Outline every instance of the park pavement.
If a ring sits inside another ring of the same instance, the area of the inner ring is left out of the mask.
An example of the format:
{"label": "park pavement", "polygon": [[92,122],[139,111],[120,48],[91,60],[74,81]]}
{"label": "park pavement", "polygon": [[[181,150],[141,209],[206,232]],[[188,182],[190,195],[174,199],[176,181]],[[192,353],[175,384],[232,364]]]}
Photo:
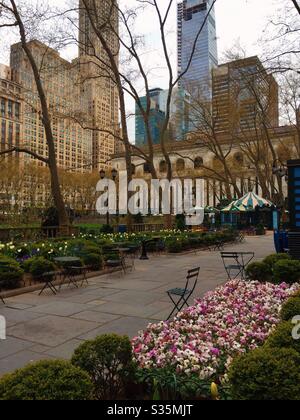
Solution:
{"label": "park pavement", "polygon": [[[78,289],[64,287],[56,297],[50,291],[38,297],[38,292],[21,295],[7,299],[5,307],[0,301],[0,315],[5,317],[7,325],[7,340],[0,340],[0,376],[23,366],[30,362],[47,359],[69,359],[75,349],[84,341],[105,333],[125,334],[133,338],[150,323],[165,320],[173,308],[166,292],[171,288],[184,286],[187,270],[200,266],[201,270],[199,281],[193,299],[201,296],[226,281],[226,276],[219,251],[201,251],[182,255],[151,255],[148,261],[136,260],[136,270],[123,276],[119,272],[90,279],[88,286]],[[272,235],[262,237],[250,237],[242,244],[225,246],[227,251],[254,251],[257,261],[274,252]]]}

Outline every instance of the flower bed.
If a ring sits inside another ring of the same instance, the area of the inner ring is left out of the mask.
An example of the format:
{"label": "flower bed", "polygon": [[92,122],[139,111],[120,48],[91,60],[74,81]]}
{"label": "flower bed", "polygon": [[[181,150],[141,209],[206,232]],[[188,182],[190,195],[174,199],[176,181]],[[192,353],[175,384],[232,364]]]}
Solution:
{"label": "flower bed", "polygon": [[[33,280],[38,280],[37,272],[42,275],[44,271],[43,268],[45,265],[45,271],[54,271],[54,266],[48,263],[55,263],[55,258],[66,256],[74,256],[80,258],[83,265],[87,266],[93,271],[103,270],[107,259],[119,258],[114,250],[121,245],[126,248],[131,247],[138,249],[142,240],[148,240],[157,236],[157,232],[136,234],[134,233],[112,234],[101,234],[97,235],[87,234],[83,234],[78,237],[67,238],[65,239],[60,238],[38,242],[18,242],[0,243],[0,258],[10,258],[14,266],[18,265],[17,269],[33,275]],[[194,233],[186,231],[182,232],[177,230],[161,231],[159,235],[161,239],[159,246],[160,251],[164,250],[176,253],[193,249],[200,249],[214,244],[220,242],[232,242],[236,237],[236,232],[229,230],[212,234]],[[13,285],[6,282],[3,287],[12,289],[22,285],[22,276],[19,276],[17,281]],[[156,240],[148,245],[148,251],[157,251],[158,244]],[[37,265],[39,270],[34,270]]]}
{"label": "flower bed", "polygon": [[179,374],[197,374],[201,379],[214,381],[219,383],[226,378],[226,372],[233,358],[237,355],[258,347],[264,343],[274,328],[280,321],[280,310],[283,302],[299,288],[298,284],[291,287],[285,284],[276,285],[253,282],[231,281],[212,292],[207,293],[203,299],[196,301],[195,305],[178,314],[174,321],[149,325],[146,331],[140,333],[133,341],[133,347],[135,358],[141,368],[150,369],[172,367]]}

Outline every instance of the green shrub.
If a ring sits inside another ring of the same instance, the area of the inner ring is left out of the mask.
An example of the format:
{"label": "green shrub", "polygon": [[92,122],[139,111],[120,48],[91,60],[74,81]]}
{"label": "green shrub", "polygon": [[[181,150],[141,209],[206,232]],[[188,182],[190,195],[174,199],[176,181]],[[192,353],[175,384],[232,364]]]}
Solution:
{"label": "green shrub", "polygon": [[274,267],[273,274],[274,280],[276,283],[280,283],[285,282],[289,284],[292,284],[298,281],[300,277],[300,261],[292,260],[283,260],[277,262]]}
{"label": "green shrub", "polygon": [[296,350],[300,355],[300,340],[295,340],[292,335],[292,332],[295,326],[292,322],[288,321],[279,324],[276,328],[274,332],[273,332],[265,343],[264,347],[277,348],[290,348]]}
{"label": "green shrub", "polygon": [[175,219],[176,229],[182,231],[184,231],[185,230],[187,226],[186,225],[186,219],[184,214],[178,214]]}
{"label": "green shrub", "polygon": [[101,399],[113,400],[124,395],[126,383],[127,379],[132,375],[132,348],[129,338],[125,336],[120,336],[113,334],[98,336],[95,340],[87,341],[76,349],[72,359],[72,363],[84,370],[89,374],[95,389],[95,397],[100,400]]}
{"label": "green shrub", "polygon": [[231,395],[234,400],[300,400],[300,355],[294,349],[276,348],[268,348],[262,347],[247,354],[239,357],[234,360],[229,370],[229,378],[231,389]]}
{"label": "green shrub", "polygon": [[102,254],[102,249],[96,245],[90,246],[92,245],[89,245],[82,248],[79,254],[81,255],[88,254],[97,254],[101,256]]}
{"label": "green shrub", "polygon": [[266,282],[270,280],[271,278],[271,274],[268,265],[263,262],[253,262],[247,266],[246,271],[247,278],[251,280],[256,280],[262,282]]}
{"label": "green shrub", "polygon": [[14,289],[18,287],[21,280],[22,280],[24,272],[23,271],[19,263],[13,259],[8,257],[2,256],[0,258],[0,280],[1,288],[6,289]]}
{"label": "green shrub", "polygon": [[35,364],[30,365],[13,373],[4,376],[0,381],[0,400],[87,400],[91,398],[93,386],[86,372],[74,366],[70,362],[60,361],[42,361]]}
{"label": "green shrub", "polygon": [[281,253],[277,253],[279,254],[272,254],[266,257],[263,261],[269,268],[271,273],[272,272],[273,272],[274,267],[277,262],[279,261],[286,260],[290,260],[292,259],[290,255]]}
{"label": "green shrub", "polygon": [[300,298],[298,297],[294,297],[290,299],[282,306],[281,313],[281,318],[283,321],[287,321],[291,320],[294,316],[300,316]]}
{"label": "green shrub", "polygon": [[184,248],[182,240],[178,240],[174,238],[173,240],[167,240],[166,244],[167,250],[170,253],[179,253],[183,252]]}
{"label": "green shrub", "polygon": [[25,272],[32,274],[32,276],[37,278],[42,276],[44,273],[49,272],[55,271],[56,267],[54,263],[53,262],[48,260],[43,257],[34,257],[24,262],[23,265]]}
{"label": "green shrub", "polygon": [[94,270],[101,270],[103,267],[103,258],[101,255],[93,253],[89,253],[91,254],[86,254],[82,256],[82,260],[85,266],[87,266]]}
{"label": "green shrub", "polygon": [[104,254],[103,259],[104,257],[104,262],[108,261],[109,260],[120,260],[120,255],[116,252],[109,252],[111,253]]}
{"label": "green shrub", "polygon": [[105,224],[107,225],[103,225],[100,230],[101,233],[106,234],[110,234],[114,233],[114,230],[112,226]]}
{"label": "green shrub", "polygon": [[265,228],[263,224],[259,224],[258,226],[257,224],[255,231],[256,231],[256,235],[260,235],[259,236],[267,234],[266,233]]}

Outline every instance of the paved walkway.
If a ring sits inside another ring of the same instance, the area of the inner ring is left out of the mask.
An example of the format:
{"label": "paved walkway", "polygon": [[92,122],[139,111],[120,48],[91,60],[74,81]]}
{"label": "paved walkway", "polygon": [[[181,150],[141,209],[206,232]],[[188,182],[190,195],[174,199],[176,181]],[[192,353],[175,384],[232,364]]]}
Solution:
{"label": "paved walkway", "polygon": [[[172,308],[165,291],[171,288],[183,285],[187,269],[201,266],[200,280],[194,297],[198,297],[222,284],[226,278],[219,252],[200,251],[201,252],[180,256],[173,255],[151,256],[149,261],[137,261],[136,270],[122,278],[118,273],[91,279],[89,286],[81,289],[63,289],[57,297],[49,293],[39,297],[37,292],[7,299],[5,308],[0,302],[0,314],[7,319],[7,339],[0,342],[0,375],[23,366],[32,361],[55,358],[70,358],[75,348],[84,340],[93,338],[100,334],[112,332],[134,336],[150,322],[165,320]],[[273,252],[272,236],[248,238],[245,244],[229,246],[227,250],[255,251],[257,260]]]}

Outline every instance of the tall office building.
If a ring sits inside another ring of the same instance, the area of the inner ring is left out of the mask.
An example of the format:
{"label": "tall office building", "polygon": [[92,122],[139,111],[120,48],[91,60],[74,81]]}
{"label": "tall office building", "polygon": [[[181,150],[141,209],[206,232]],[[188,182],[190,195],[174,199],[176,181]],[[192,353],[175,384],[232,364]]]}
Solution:
{"label": "tall office building", "polygon": [[[208,17],[208,13],[212,4],[212,0],[181,0],[177,6],[177,15],[178,27],[177,31],[178,41],[178,75],[182,74],[187,68],[191,59],[190,67],[181,80],[179,85],[192,95],[199,95],[210,98],[211,96],[211,72],[218,64],[218,59],[215,12],[213,7]],[[193,46],[202,25],[203,29],[196,43],[196,49],[191,60]]]}
{"label": "tall office building", "polygon": [[[150,98],[149,128],[151,137],[153,144],[159,144],[160,138],[161,129],[165,121],[166,116],[163,107],[162,98],[163,90],[159,88],[150,90],[149,94]],[[135,144],[139,146],[146,146],[148,141],[148,135],[146,125],[141,111],[138,105],[136,103],[135,120]],[[145,111],[147,107],[147,97],[145,96],[140,98],[141,105]]]}
{"label": "tall office building", "polygon": [[84,6],[82,0],[80,0],[79,23],[79,63],[83,92],[88,102],[88,106],[90,117],[89,125],[93,126],[93,149],[92,156],[94,169],[103,168],[109,168],[111,155],[115,153],[116,147],[116,140],[114,136],[107,133],[112,132],[113,134],[120,135],[119,115],[119,100],[118,91],[111,75],[109,59],[99,39],[95,33],[92,23],[97,26],[108,20],[109,24],[105,30],[101,32],[104,36],[118,64],[119,57],[118,24],[118,10],[113,6],[116,0],[97,0],[90,1],[90,8],[88,12]]}
{"label": "tall office building", "polygon": [[219,133],[231,133],[242,130],[244,131],[256,129],[261,126],[261,118],[270,128],[279,127],[279,102],[278,85],[273,75],[268,73],[257,56],[247,58],[238,60],[224,64],[213,70],[213,111],[215,130]]}
{"label": "tall office building", "polygon": [[[14,81],[12,68],[0,64],[0,150],[2,151],[21,146],[23,141],[23,113],[24,103],[22,95],[22,88],[20,84]],[[3,158],[8,159],[10,155],[7,155]]]}
{"label": "tall office building", "polygon": [[[190,101],[190,95],[181,88],[175,88],[172,95],[170,107],[170,118],[168,128],[168,141],[182,141],[189,130],[188,108]],[[158,145],[160,142],[161,130],[166,118],[167,110],[167,103],[169,91],[160,88],[156,88],[149,91],[150,101],[150,105],[149,126],[153,143]],[[140,146],[147,146],[148,136],[143,116],[137,104],[136,106],[135,117],[135,143]],[[144,109],[146,110],[147,104],[147,96],[139,98]]]}
{"label": "tall office building", "polygon": [[[42,80],[46,95],[50,112],[57,157],[58,166],[81,172],[85,168],[90,169],[91,157],[92,152],[91,147],[92,143],[91,132],[82,128],[75,119],[76,114],[87,108],[87,103],[81,93],[81,88],[78,82],[77,69],[70,62],[63,59],[58,52],[38,41],[30,41],[28,45],[40,69],[40,76]],[[42,156],[47,157],[48,150],[44,127],[40,115],[41,107],[31,66],[21,44],[19,43],[11,46],[11,53],[10,60],[12,69],[16,78],[24,90],[23,94],[25,103],[23,116],[24,128],[24,145]],[[24,155],[24,159],[32,160],[32,156]]]}

